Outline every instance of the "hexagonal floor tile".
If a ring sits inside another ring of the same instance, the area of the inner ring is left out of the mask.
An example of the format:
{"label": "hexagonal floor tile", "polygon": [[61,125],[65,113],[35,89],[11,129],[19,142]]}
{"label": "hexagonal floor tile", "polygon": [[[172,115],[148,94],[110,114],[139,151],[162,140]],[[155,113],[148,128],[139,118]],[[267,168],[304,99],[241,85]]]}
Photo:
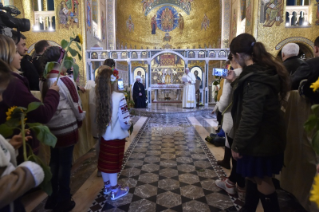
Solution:
{"label": "hexagonal floor tile", "polygon": [[205,171],[197,171],[198,175],[198,176],[206,178],[212,178],[217,177],[216,173],[212,170],[208,169],[203,170]]}
{"label": "hexagonal floor tile", "polygon": [[162,142],[160,141],[152,141],[150,142],[149,143],[149,144],[154,145],[160,146]]}
{"label": "hexagonal floor tile", "polygon": [[145,154],[141,153],[134,153],[130,155],[130,158],[135,159],[140,159],[145,158]]}
{"label": "hexagonal floor tile", "polygon": [[157,194],[157,198],[156,203],[163,206],[167,208],[171,208],[176,206],[181,205],[182,201],[181,200],[181,196],[177,194],[173,193],[169,191],[158,195]]}
{"label": "hexagonal floor tile", "polygon": [[135,189],[135,190],[134,194],[141,197],[142,198],[148,198],[157,194],[157,188],[154,186],[147,184],[139,186],[138,185]]}
{"label": "hexagonal floor tile", "polygon": [[129,212],[134,212],[151,211],[156,211],[156,205],[155,203],[145,199],[141,199],[141,200],[134,202],[133,201],[130,205]]}
{"label": "hexagonal floor tile", "polygon": [[166,168],[165,169],[161,169],[159,172],[160,175],[166,177],[170,178],[171,177],[177,176],[178,175],[178,171],[176,169]]}
{"label": "hexagonal floor tile", "polygon": [[196,186],[190,185],[182,187],[181,188],[181,195],[182,195],[188,198],[192,199],[196,199],[204,196],[204,193],[202,188]]}
{"label": "hexagonal floor tile", "polygon": [[166,153],[170,153],[175,152],[175,148],[161,148],[161,151]]}
{"label": "hexagonal floor tile", "polygon": [[149,172],[151,172],[158,171],[160,167],[158,166],[160,165],[154,164],[146,164],[144,165],[143,165],[141,169],[144,171]]}
{"label": "hexagonal floor tile", "polygon": [[220,188],[216,186],[215,181],[216,180],[209,179],[207,180],[205,180],[200,182],[202,186],[202,188],[207,190],[217,192],[221,190]]}
{"label": "hexagonal floor tile", "polygon": [[194,164],[196,167],[199,167],[204,169],[210,167],[212,167],[211,163],[207,161],[195,161]]}
{"label": "hexagonal floor tile", "polygon": [[146,148],[140,147],[136,147],[138,148],[134,148],[134,152],[144,152],[142,153],[147,152],[148,149]]}
{"label": "hexagonal floor tile", "polygon": [[179,181],[182,182],[189,184],[193,184],[199,182],[199,177],[193,174],[186,173],[188,174],[183,174],[179,175]]}
{"label": "hexagonal floor tile", "polygon": [[193,162],[192,158],[188,157],[180,157],[176,158],[176,161],[180,163],[192,163]]}
{"label": "hexagonal floor tile", "polygon": [[146,173],[141,175],[140,175],[138,179],[138,181],[140,181],[146,183],[150,183],[158,181],[159,177],[158,175],[151,173]]}
{"label": "hexagonal floor tile", "polygon": [[177,158],[176,157],[176,155],[172,153],[164,153],[163,155],[162,153],[160,157],[168,160],[173,159]]}
{"label": "hexagonal floor tile", "polygon": [[153,141],[162,141],[162,137],[160,136],[152,136],[151,139]]}
{"label": "hexagonal floor tile", "polygon": [[165,161],[161,161],[160,164],[161,166],[168,167],[172,167],[177,166],[177,162],[172,160],[163,160]]}
{"label": "hexagonal floor tile", "polygon": [[139,175],[141,170],[136,168],[128,168],[123,170],[122,169],[121,175],[128,176],[126,177],[131,177]]}
{"label": "hexagonal floor tile", "polygon": [[131,167],[137,167],[142,166],[144,162],[141,160],[129,160],[126,162],[126,166],[127,165]]}
{"label": "hexagonal floor tile", "polygon": [[200,160],[205,160],[206,159],[206,155],[204,154],[191,154],[191,156],[193,159]]}
{"label": "hexagonal floor tile", "polygon": [[118,180],[118,184],[122,186],[123,187],[129,186],[127,187],[131,188],[134,188],[136,186],[137,182],[137,180],[133,178],[122,178]]}
{"label": "hexagonal floor tile", "polygon": [[151,145],[150,144],[149,149],[156,150],[161,149],[161,146],[159,145]]}
{"label": "hexagonal floor tile", "polygon": [[158,187],[165,190],[174,190],[180,187],[180,183],[176,180],[170,179],[162,179],[164,180],[160,180],[158,183]]}
{"label": "hexagonal floor tile", "polygon": [[161,141],[170,143],[174,142],[174,139],[170,138],[165,138]]}
{"label": "hexagonal floor tile", "polygon": [[192,201],[184,203],[183,204],[183,212],[210,212],[210,210],[209,206],[203,203],[199,202],[195,200],[192,200]]}
{"label": "hexagonal floor tile", "polygon": [[183,151],[177,151],[174,153],[178,156],[189,156],[190,154],[190,152],[188,151],[181,150]]}
{"label": "hexagonal floor tile", "polygon": [[160,145],[164,148],[168,148],[173,147],[176,145],[173,143],[163,143]]}
{"label": "hexagonal floor tile", "polygon": [[160,161],[160,158],[155,156],[150,156],[148,157],[147,157],[143,160],[146,162],[151,163],[155,163]]}
{"label": "hexagonal floor tile", "polygon": [[207,194],[206,199],[208,204],[217,208],[219,208],[223,210],[227,209],[231,205],[233,204],[231,200],[228,195],[219,193],[213,193],[208,195]]}
{"label": "hexagonal floor tile", "polygon": [[178,165],[177,168],[179,171],[188,172],[196,171],[195,170],[195,166],[187,164],[181,164],[183,165]]}
{"label": "hexagonal floor tile", "polygon": [[147,156],[148,155],[160,156],[161,155],[161,151],[155,150],[150,150],[147,152]]}

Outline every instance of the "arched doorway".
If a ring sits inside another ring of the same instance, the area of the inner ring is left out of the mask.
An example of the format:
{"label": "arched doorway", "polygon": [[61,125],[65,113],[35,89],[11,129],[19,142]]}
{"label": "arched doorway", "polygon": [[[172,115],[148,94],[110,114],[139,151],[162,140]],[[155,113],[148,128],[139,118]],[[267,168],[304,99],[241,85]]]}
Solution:
{"label": "arched doorway", "polygon": [[[299,57],[306,60],[307,59],[313,58],[314,56],[313,49],[312,49],[307,45],[303,43],[296,42],[292,42],[298,44],[300,48],[299,51],[298,57]],[[276,58],[280,60],[282,60],[281,57],[282,48],[278,53]]]}

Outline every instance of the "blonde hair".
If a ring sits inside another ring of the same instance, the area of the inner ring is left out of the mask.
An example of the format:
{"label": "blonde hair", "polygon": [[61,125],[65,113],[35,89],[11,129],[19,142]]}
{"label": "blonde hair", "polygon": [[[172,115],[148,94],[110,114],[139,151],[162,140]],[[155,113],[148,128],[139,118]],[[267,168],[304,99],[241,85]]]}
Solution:
{"label": "blonde hair", "polygon": [[10,67],[13,60],[14,56],[16,52],[16,46],[13,40],[9,37],[5,36],[1,34],[0,35],[0,59],[7,63]]}
{"label": "blonde hair", "polygon": [[97,76],[95,80],[96,84],[95,90],[96,96],[96,104],[97,106],[96,111],[96,115],[97,129],[100,136],[105,133],[107,127],[111,120],[112,116],[112,94],[116,89],[116,87],[117,83],[111,83],[111,76],[113,73],[112,69],[108,66],[104,65],[102,65],[98,70]]}

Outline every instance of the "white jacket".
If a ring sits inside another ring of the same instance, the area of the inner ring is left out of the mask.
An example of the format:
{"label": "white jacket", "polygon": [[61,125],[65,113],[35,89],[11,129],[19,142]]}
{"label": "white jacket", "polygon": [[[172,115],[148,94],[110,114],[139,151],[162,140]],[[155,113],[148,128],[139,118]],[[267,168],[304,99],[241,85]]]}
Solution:
{"label": "white jacket", "polygon": [[[220,98],[220,100],[216,105],[214,109],[215,112],[218,109],[221,113],[225,112],[224,113],[222,121],[222,128],[227,135],[232,138],[233,138],[233,120],[231,114],[231,105],[230,105],[232,101],[232,89],[231,82],[227,80],[224,80],[224,82],[222,94]],[[237,77],[241,74],[242,70],[243,69],[239,68],[234,70],[235,76],[236,77]]]}
{"label": "white jacket", "polygon": [[130,114],[128,108],[125,97],[123,93],[116,92],[112,92],[112,117],[110,122],[103,136],[104,140],[108,140],[123,139],[129,136],[129,132],[128,131],[131,126]]}

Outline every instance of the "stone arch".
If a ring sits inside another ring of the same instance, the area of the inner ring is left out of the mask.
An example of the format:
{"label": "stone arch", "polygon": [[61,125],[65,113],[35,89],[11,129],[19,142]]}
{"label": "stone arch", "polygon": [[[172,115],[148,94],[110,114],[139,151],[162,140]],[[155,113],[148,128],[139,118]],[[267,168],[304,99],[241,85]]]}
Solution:
{"label": "stone arch", "polygon": [[285,44],[286,45],[288,43],[294,43],[298,44],[300,48],[300,52],[301,52],[306,55],[306,58],[311,58],[314,56],[313,53],[313,49],[314,45],[313,41],[310,40],[306,38],[302,37],[291,37],[287,38],[278,43],[275,48],[277,50],[279,50],[276,57],[281,59],[281,50]]}

